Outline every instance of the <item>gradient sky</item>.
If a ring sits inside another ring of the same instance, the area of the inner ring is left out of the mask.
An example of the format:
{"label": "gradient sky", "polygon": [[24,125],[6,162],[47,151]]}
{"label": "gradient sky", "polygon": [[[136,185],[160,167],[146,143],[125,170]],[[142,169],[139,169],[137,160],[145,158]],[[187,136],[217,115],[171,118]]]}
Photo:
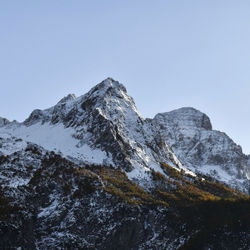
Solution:
{"label": "gradient sky", "polygon": [[0,0],[0,116],[21,121],[25,119],[34,108],[43,109],[51,106],[68,93],[74,93],[78,96],[83,94],[96,84],[109,76],[123,83],[135,101],[139,110],[144,117],[153,117],[156,113],[168,111],[185,106],[192,106],[206,113],[211,119],[214,129],[224,131],[237,143],[243,146],[243,152],[250,153],[250,0],[244,0],[165,0],[161,1],[137,0],[118,1],[114,0],[7,0]]}

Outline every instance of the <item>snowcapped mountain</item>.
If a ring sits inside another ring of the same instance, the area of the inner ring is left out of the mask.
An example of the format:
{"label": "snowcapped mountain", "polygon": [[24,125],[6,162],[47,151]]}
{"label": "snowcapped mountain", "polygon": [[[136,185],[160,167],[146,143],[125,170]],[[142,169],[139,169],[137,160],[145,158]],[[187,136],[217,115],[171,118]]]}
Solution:
{"label": "snowcapped mountain", "polygon": [[152,119],[144,119],[138,111],[133,100],[128,94],[124,86],[118,82],[108,78],[93,88],[85,95],[78,97],[72,94],[65,97],[54,106],[45,110],[34,110],[23,123],[0,118],[0,249],[124,249],[249,249],[250,239],[249,196],[240,192],[249,193],[249,179],[250,157],[243,154],[241,148],[237,145],[224,133],[213,130],[209,117],[194,108],[184,108],[157,115]]}
{"label": "snowcapped mountain", "polygon": [[54,106],[45,110],[34,110],[23,123],[11,122],[1,117],[0,124],[0,135],[20,138],[24,141],[35,143],[48,150],[52,150],[78,162],[111,165],[125,170],[131,180],[137,181],[140,185],[149,184],[151,169],[164,174],[159,162],[165,162],[177,169],[193,175],[197,172],[209,175],[242,191],[248,192],[250,167],[246,157],[242,152],[241,148],[237,145],[224,133],[212,130],[211,122],[206,115],[192,108],[184,108],[170,112],[156,115],[154,119],[144,119],[139,113],[132,98],[128,95],[125,87],[118,82],[108,78],[93,88],[86,94],[77,98],[72,94],[65,97]]}

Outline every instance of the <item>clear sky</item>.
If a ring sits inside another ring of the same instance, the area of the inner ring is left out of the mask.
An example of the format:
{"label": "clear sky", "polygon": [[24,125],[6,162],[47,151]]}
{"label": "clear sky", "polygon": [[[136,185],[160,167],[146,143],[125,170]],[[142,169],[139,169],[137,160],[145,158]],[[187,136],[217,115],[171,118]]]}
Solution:
{"label": "clear sky", "polygon": [[34,108],[43,109],[51,106],[68,93],[74,93],[78,96],[83,94],[96,84],[109,76],[123,83],[131,96],[133,96],[139,110],[144,117],[153,117],[156,113],[168,111],[185,106],[192,106],[206,113],[211,119],[214,129],[224,131],[239,144],[243,147],[243,152],[250,153],[250,0],[244,0],[149,0],[129,0],[123,1],[111,0],[0,0],[0,116],[21,121],[25,119]]}

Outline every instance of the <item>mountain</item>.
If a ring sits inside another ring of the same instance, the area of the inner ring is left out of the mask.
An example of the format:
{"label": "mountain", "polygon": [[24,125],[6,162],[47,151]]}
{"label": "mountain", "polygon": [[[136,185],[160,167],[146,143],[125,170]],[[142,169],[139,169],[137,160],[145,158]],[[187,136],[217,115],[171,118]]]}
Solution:
{"label": "mountain", "polygon": [[178,169],[193,175],[198,172],[212,177],[244,192],[249,193],[249,181],[250,167],[247,161],[247,157],[242,152],[241,147],[237,145],[224,133],[212,130],[210,119],[204,114],[192,108],[183,108],[170,112],[156,115],[154,119],[144,119],[138,111],[132,98],[128,95],[125,87],[118,82],[108,78],[93,88],[86,94],[77,98],[72,94],[65,97],[54,106],[45,110],[34,110],[28,118],[22,123],[10,123],[6,120],[2,124],[1,133],[7,133],[42,146],[47,149],[62,153],[64,156],[89,163],[109,165],[121,168],[127,172],[129,178],[136,181],[142,186],[150,182],[150,173],[152,169],[164,174],[159,163],[164,162],[169,164]]}
{"label": "mountain", "polygon": [[242,153],[241,147],[237,145],[224,133],[213,130],[210,120],[206,115],[192,108],[183,108],[166,113],[158,114],[152,119],[146,119],[141,116],[124,86],[109,77],[80,98],[72,94],[65,97],[54,106],[45,110],[34,110],[24,122],[10,122],[6,119],[0,117],[0,249],[147,249],[247,249],[250,244],[249,192],[250,158]]}

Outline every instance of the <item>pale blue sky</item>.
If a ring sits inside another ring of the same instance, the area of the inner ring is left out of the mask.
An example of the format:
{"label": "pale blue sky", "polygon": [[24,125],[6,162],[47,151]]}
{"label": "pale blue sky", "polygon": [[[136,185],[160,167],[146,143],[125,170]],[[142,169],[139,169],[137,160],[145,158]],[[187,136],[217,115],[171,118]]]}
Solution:
{"label": "pale blue sky", "polygon": [[153,117],[156,113],[168,111],[185,106],[192,106],[208,114],[215,129],[224,131],[238,143],[242,145],[245,152],[250,154],[250,0],[244,0],[165,0],[161,1],[137,0],[120,1],[116,0],[15,0],[0,0],[0,116],[21,121],[25,119],[34,108],[44,109],[51,106],[68,93],[74,93],[78,96],[85,93],[93,86],[109,76],[123,83],[134,98],[138,108],[144,117]]}

